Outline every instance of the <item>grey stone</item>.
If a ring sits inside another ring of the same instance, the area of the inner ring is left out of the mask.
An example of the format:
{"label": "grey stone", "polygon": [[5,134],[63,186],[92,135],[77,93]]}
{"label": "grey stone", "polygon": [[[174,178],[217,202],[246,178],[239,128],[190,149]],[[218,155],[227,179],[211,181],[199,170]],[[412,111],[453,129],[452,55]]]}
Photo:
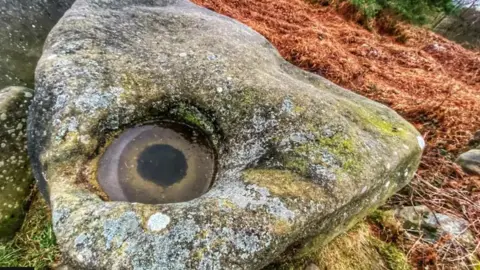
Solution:
{"label": "grey stone", "polygon": [[41,55],[44,40],[51,29],[66,10],[67,10],[75,0],[0,0],[0,54],[2,58],[0,62],[0,89],[12,85],[19,85],[33,88],[34,72],[36,64]]}
{"label": "grey stone", "polygon": [[[422,149],[418,132],[391,109],[341,88],[319,76],[305,72],[286,62],[266,39],[243,24],[183,0],[78,0],[50,33],[36,71],[36,92],[29,119],[29,150],[35,175],[45,196],[51,201],[54,232],[65,259],[73,268],[86,269],[257,269],[269,264],[292,244],[322,233],[328,239],[343,231],[336,228],[362,216],[365,211],[380,204],[409,181],[417,169]],[[217,172],[213,186],[207,193],[189,202],[153,205],[105,200],[96,178],[98,159],[114,137],[130,127],[160,118],[184,122],[203,130],[217,150]],[[310,175],[317,164],[335,175],[326,188],[314,181]]]}
{"label": "grey stone", "polygon": [[8,87],[0,90],[0,193],[0,240],[7,240],[13,237],[15,233],[20,227],[24,218],[24,209],[27,198],[30,192],[30,187],[33,181],[26,149],[26,132],[28,107],[33,97],[33,91],[23,87]]}
{"label": "grey stone", "polygon": [[422,232],[424,235],[424,239],[434,242],[438,241],[444,234],[449,234],[461,243],[470,247],[475,246],[475,239],[471,231],[468,229],[469,225],[467,221],[463,219],[431,211],[426,206],[420,205],[421,206],[405,207],[397,210],[395,214],[396,217],[403,221],[404,228],[411,232]]}
{"label": "grey stone", "polygon": [[313,264],[309,264],[305,269],[306,270],[320,270],[320,269],[317,265]]}
{"label": "grey stone", "polygon": [[463,154],[462,154],[457,158],[456,163],[458,163],[466,173],[474,175],[480,175],[480,149],[473,149]]}

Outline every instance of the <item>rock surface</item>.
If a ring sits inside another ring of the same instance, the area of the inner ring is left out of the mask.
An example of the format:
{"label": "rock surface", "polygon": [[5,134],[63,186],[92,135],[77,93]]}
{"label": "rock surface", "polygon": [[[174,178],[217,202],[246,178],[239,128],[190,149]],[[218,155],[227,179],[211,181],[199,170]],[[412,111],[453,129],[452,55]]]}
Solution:
{"label": "rock surface", "polygon": [[12,85],[19,85],[33,88],[34,72],[36,64],[41,55],[43,44],[46,37],[51,29],[66,10],[70,7],[74,0],[30,0],[26,1],[12,0],[0,0],[0,54],[2,58],[0,62],[0,89]]}
{"label": "rock surface", "polygon": [[462,168],[466,173],[474,175],[480,175],[480,149],[473,149],[469,151],[460,155],[456,161]]}
{"label": "rock surface", "polygon": [[28,107],[33,97],[33,91],[27,88],[21,87],[8,87],[0,90],[0,193],[0,240],[6,240],[14,236],[14,234],[21,226],[25,213],[24,214],[25,201],[30,192],[30,187],[33,181],[26,150],[26,132]]}
{"label": "rock surface", "polygon": [[405,207],[396,211],[395,216],[402,221],[404,228],[409,231],[415,230],[424,234],[424,239],[434,242],[438,241],[444,234],[449,234],[462,243],[470,247],[475,246],[475,239],[470,230],[468,230],[469,225],[467,221],[463,219],[439,213],[434,213],[425,206],[421,205],[419,206],[409,207]]}
{"label": "rock surface", "polygon": [[305,269],[306,270],[320,270],[320,269],[317,265],[313,264],[309,264]]}
{"label": "rock surface", "polygon": [[[268,41],[245,25],[183,0],[136,1],[78,0],[50,33],[36,71],[36,92],[29,120],[29,148],[35,175],[52,206],[54,229],[65,259],[76,269],[256,269],[267,265],[294,243],[318,234],[325,235],[325,243],[343,230],[336,229],[353,222],[406,184],[416,171],[424,142],[412,126],[390,109],[339,87],[321,77],[303,71],[284,61]],[[98,159],[114,137],[129,127],[165,118],[198,127],[208,135],[216,148],[218,161],[215,182],[208,192],[192,201],[158,205],[105,201],[96,179]]]}

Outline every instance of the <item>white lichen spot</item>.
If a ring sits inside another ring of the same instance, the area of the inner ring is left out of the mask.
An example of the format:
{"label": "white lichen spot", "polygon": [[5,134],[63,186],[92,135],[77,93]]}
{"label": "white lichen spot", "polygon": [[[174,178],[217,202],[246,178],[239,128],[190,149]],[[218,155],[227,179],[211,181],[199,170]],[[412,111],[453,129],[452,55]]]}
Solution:
{"label": "white lichen spot", "polygon": [[90,136],[88,135],[81,135],[80,138],[80,142],[84,144],[86,144],[90,143]]}
{"label": "white lichen spot", "polygon": [[289,99],[291,98],[285,98],[282,104],[281,111],[283,113],[291,114],[293,112],[294,106],[293,102]]}
{"label": "white lichen spot", "polygon": [[148,230],[155,232],[161,231],[161,230],[165,229],[170,222],[170,217],[164,214],[160,213],[155,213],[148,219],[147,226]]}
{"label": "white lichen spot", "polygon": [[185,52],[181,53],[178,55],[181,57],[186,57],[187,55],[187,53],[183,53]]}
{"label": "white lichen spot", "polygon": [[422,136],[417,136],[417,140],[419,145],[422,150],[425,148],[425,142]]}

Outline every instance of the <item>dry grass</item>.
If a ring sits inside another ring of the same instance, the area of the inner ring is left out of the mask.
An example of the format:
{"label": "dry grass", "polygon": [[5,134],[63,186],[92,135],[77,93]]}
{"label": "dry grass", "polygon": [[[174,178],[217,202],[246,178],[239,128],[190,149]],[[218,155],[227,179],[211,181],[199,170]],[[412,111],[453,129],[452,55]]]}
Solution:
{"label": "dry grass", "polygon": [[[194,0],[194,2],[247,24],[270,40],[285,59],[304,69],[321,75],[340,85],[391,107],[411,122],[422,134],[427,144],[419,170],[411,185],[389,203],[407,205],[424,204],[436,211],[453,215],[468,220],[476,237],[480,242],[480,178],[464,175],[454,162],[455,157],[462,152],[475,131],[480,129],[480,53],[468,50],[427,30],[403,24],[388,25],[390,35],[382,35],[388,20],[380,20],[372,24],[373,32],[369,31],[355,22],[356,16],[348,5],[335,9],[302,0]],[[426,245],[417,243],[409,253],[411,260],[440,269],[465,255],[444,251],[445,246]]]}
{"label": "dry grass", "polygon": [[380,240],[375,236],[371,232],[365,224],[361,223],[346,233],[339,236],[331,242],[316,255],[314,259],[315,264],[321,269],[330,270],[335,270],[356,269],[360,270],[383,269],[387,269],[406,270],[411,269],[405,255],[393,245]]}

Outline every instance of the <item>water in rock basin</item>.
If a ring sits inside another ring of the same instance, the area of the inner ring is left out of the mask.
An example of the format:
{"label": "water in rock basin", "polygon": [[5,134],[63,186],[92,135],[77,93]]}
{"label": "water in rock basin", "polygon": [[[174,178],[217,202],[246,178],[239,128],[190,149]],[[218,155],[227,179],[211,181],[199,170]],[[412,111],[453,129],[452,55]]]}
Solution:
{"label": "water in rock basin", "polygon": [[137,172],[142,178],[153,182],[163,187],[167,187],[180,181],[185,177],[188,166],[184,154],[179,150],[167,144],[158,144],[156,145],[152,145],[146,148],[137,158]]}
{"label": "water in rock basin", "polygon": [[101,158],[97,177],[100,185],[111,200],[137,202],[155,204],[187,201],[200,196],[207,191],[212,182],[215,170],[215,156],[208,139],[199,132],[183,124],[163,122],[158,125],[147,125],[130,129],[121,134],[107,149]]}

